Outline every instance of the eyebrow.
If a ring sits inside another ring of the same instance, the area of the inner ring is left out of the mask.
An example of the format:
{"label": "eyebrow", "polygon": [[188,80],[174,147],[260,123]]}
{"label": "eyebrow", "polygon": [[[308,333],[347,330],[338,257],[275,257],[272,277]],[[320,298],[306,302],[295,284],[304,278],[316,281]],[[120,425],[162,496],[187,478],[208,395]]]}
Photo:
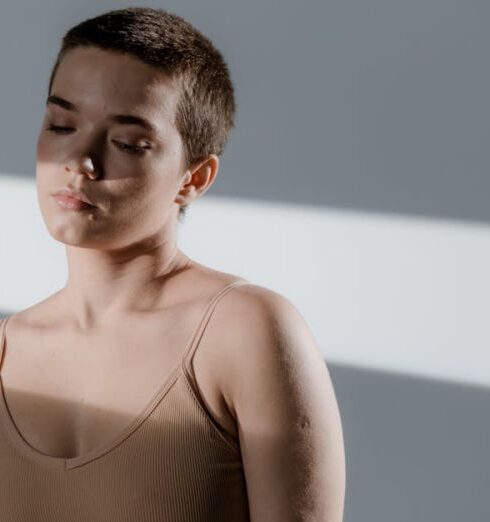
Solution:
{"label": "eyebrow", "polygon": [[[109,115],[108,118],[112,121],[119,124],[139,125],[147,130],[157,134],[157,129],[155,125],[146,119],[140,116],[127,114],[118,114],[116,115]],[[76,112],[78,111],[78,107],[73,103],[59,96],[53,94],[48,96],[46,103],[46,107],[50,104],[59,106],[66,110]]]}

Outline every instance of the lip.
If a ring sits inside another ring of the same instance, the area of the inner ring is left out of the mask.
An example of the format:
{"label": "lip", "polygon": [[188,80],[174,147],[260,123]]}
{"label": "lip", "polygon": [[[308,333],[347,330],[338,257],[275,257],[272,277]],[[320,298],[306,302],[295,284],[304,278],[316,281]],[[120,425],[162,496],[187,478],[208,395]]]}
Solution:
{"label": "lip", "polygon": [[90,206],[95,207],[96,205],[89,199],[87,195],[80,191],[75,190],[70,187],[64,187],[51,193],[52,196],[60,202],[64,202],[68,204],[74,204],[78,202],[78,207],[81,203],[85,204],[81,206]]}
{"label": "lip", "polygon": [[80,210],[91,209],[95,208],[94,206],[78,199],[73,198],[63,195],[53,195],[54,199],[59,203],[62,208],[69,210]]}

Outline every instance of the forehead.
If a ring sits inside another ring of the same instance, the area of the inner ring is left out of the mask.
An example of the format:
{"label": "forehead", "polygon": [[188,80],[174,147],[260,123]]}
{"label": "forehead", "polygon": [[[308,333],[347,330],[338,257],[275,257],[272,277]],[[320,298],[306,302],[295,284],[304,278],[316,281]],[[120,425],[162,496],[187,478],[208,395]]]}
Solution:
{"label": "forehead", "polygon": [[75,104],[84,114],[97,116],[124,111],[135,111],[151,120],[157,127],[167,124],[175,125],[175,111],[179,96],[179,90],[176,81],[162,71],[130,55],[91,47],[82,47],[69,50],[60,62],[54,78],[51,91]]}

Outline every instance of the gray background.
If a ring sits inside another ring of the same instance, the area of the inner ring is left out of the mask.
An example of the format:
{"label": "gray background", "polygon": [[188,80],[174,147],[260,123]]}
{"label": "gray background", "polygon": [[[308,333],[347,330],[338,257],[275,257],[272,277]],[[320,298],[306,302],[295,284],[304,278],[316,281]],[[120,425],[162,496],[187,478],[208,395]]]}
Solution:
{"label": "gray background", "polygon": [[82,3],[72,1],[14,2],[3,7],[0,22],[0,58],[2,69],[0,171],[33,177],[35,154],[32,146],[41,118],[49,73],[63,32],[80,20],[106,10],[135,4],[164,7],[188,19],[214,41],[228,60],[236,86],[238,106],[237,124],[223,159],[220,177],[211,189],[213,194],[344,208],[362,209],[490,222],[490,179],[488,175],[490,111],[489,23],[490,3],[482,0],[413,0],[407,1],[379,0],[307,1],[303,3],[272,0],[224,1],[111,2],[95,0]]}
{"label": "gray background", "polygon": [[[488,159],[490,70],[489,3],[481,1],[427,0],[394,1],[360,0],[292,2],[272,0],[224,1],[113,2],[92,0],[87,2],[35,1],[8,3],[0,14],[1,111],[0,132],[0,172],[35,178],[35,144],[43,110],[49,72],[64,31],[82,19],[112,9],[133,5],[164,7],[184,17],[212,39],[228,61],[236,87],[238,107],[237,124],[222,160],[219,177],[211,190],[212,194],[340,208],[483,222],[490,222]],[[357,369],[329,363],[343,418],[347,463],[346,522],[490,521],[489,486],[490,390]]]}

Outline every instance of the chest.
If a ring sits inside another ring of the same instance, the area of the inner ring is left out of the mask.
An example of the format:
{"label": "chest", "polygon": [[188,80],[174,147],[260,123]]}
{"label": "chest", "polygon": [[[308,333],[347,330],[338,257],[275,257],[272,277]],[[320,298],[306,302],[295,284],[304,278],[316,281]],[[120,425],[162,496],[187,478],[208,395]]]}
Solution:
{"label": "chest", "polygon": [[[125,325],[91,338],[69,337],[64,333],[46,332],[41,336],[33,332],[10,329],[1,374],[5,401],[17,429],[25,440],[38,451],[51,456],[72,458],[105,446],[113,440],[141,415],[158,392],[179,368],[195,329],[198,315],[189,312],[185,321],[159,321],[157,326],[150,322]],[[237,436],[236,423],[226,407],[217,384],[215,360],[219,357],[219,340],[210,335],[201,340],[193,361],[194,374],[200,393],[209,413],[223,430],[233,437]]]}

